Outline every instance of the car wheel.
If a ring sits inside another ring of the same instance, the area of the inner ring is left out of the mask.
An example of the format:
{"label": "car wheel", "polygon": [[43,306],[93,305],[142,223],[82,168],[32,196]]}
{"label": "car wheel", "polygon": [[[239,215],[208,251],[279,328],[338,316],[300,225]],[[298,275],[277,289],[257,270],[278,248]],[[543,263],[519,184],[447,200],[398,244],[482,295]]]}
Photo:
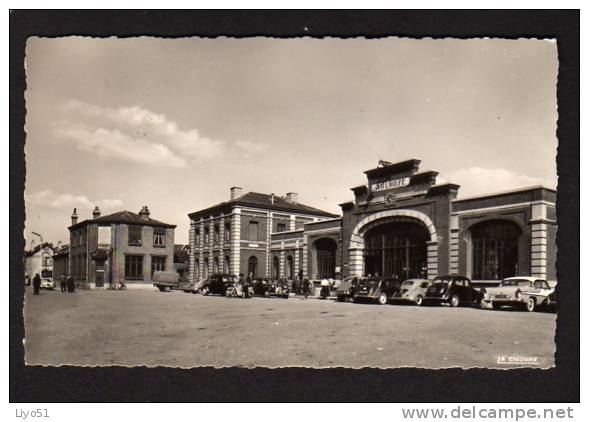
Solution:
{"label": "car wheel", "polygon": [[207,296],[209,293],[209,289],[208,287],[204,287],[201,289],[201,293],[203,296]]}
{"label": "car wheel", "polygon": [[341,302],[345,301],[345,297],[340,295],[337,296],[337,301]]}
{"label": "car wheel", "polygon": [[163,286],[158,286],[159,291],[161,292],[165,292],[165,287]]}
{"label": "car wheel", "polygon": [[531,297],[532,298],[529,298],[526,304],[526,309],[530,312],[534,312],[536,308],[536,302],[535,298]]}
{"label": "car wheel", "polygon": [[457,294],[453,294],[450,299],[450,303],[451,307],[458,307],[460,304],[460,299],[458,295]]}
{"label": "car wheel", "polygon": [[379,305],[383,305],[387,303],[388,299],[386,293],[381,293],[378,298],[377,301],[377,302]]}
{"label": "car wheel", "polygon": [[422,295],[418,295],[415,300],[415,304],[418,306],[422,306],[423,304],[423,297]]}

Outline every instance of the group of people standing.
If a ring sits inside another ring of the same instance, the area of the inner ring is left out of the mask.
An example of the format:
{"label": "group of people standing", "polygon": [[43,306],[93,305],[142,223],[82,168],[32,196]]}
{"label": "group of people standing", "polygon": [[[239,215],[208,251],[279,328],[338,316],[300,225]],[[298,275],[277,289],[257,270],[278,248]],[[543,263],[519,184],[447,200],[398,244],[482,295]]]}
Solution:
{"label": "group of people standing", "polygon": [[66,277],[65,275],[62,275],[60,279],[60,288],[61,292],[64,292],[75,293],[75,283],[73,278],[71,275]]}

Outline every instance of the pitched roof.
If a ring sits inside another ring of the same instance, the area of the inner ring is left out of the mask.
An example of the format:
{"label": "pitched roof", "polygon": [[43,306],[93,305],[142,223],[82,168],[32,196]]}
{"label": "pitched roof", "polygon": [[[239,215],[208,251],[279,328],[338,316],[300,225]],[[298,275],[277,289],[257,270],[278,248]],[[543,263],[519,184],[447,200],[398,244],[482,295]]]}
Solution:
{"label": "pitched roof", "polygon": [[300,203],[289,201],[282,197],[275,195],[253,192],[249,192],[232,200],[216,204],[208,208],[189,214],[189,218],[201,214],[206,214],[235,205],[240,205],[289,212],[295,212],[333,218],[340,216]]}
{"label": "pitched roof", "polygon": [[126,210],[92,219],[85,220],[69,227],[70,229],[80,227],[84,225],[92,223],[114,224],[127,224],[132,225],[153,226],[171,228],[175,228],[177,225],[172,225],[150,218],[144,219],[138,214]]}
{"label": "pitched roof", "polygon": [[37,245],[31,250],[25,251],[25,255],[26,257],[34,255],[39,252],[42,248],[48,247],[53,251],[55,252],[55,248],[54,248],[52,243],[46,242],[45,242],[41,245],[42,244]]}

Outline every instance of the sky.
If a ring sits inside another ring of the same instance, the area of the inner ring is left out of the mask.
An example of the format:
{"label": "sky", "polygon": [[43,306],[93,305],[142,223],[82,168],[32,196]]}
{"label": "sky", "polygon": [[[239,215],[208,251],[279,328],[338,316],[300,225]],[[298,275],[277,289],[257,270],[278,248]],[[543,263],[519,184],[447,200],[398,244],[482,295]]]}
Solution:
{"label": "sky", "polygon": [[28,39],[25,62],[27,78],[26,154],[27,174],[25,193],[27,245],[39,239],[30,233],[41,233],[44,241],[69,243],[70,214],[76,206],[80,220],[90,218],[93,207],[99,206],[103,215],[124,209],[135,212],[147,204],[154,219],[177,225],[174,243],[187,243],[189,226],[187,214],[229,199],[229,187],[241,186],[244,191],[284,194],[297,191],[300,202],[340,215],[339,203],[354,199],[350,188],[367,182],[363,171],[376,167],[380,159],[395,162],[411,158],[421,159],[421,170],[439,171],[438,181],[460,184],[459,198],[535,185],[556,188],[556,87],[558,64],[556,43],[550,40],[452,39],[365,38],[347,39],[198,38],[168,39],[141,37],[127,39],[71,37],[50,39],[33,37]]}

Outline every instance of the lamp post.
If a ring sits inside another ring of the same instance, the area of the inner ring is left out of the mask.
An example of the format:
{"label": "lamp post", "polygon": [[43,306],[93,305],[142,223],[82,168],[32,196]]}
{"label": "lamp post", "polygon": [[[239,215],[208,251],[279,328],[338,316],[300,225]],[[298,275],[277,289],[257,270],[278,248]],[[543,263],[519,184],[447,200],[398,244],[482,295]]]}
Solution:
{"label": "lamp post", "polygon": [[40,234],[33,231],[31,233],[34,235],[39,237],[40,238],[40,242],[41,260],[41,274],[43,277],[44,273],[43,269],[44,270],[46,269],[45,262],[43,258],[43,236]]}

